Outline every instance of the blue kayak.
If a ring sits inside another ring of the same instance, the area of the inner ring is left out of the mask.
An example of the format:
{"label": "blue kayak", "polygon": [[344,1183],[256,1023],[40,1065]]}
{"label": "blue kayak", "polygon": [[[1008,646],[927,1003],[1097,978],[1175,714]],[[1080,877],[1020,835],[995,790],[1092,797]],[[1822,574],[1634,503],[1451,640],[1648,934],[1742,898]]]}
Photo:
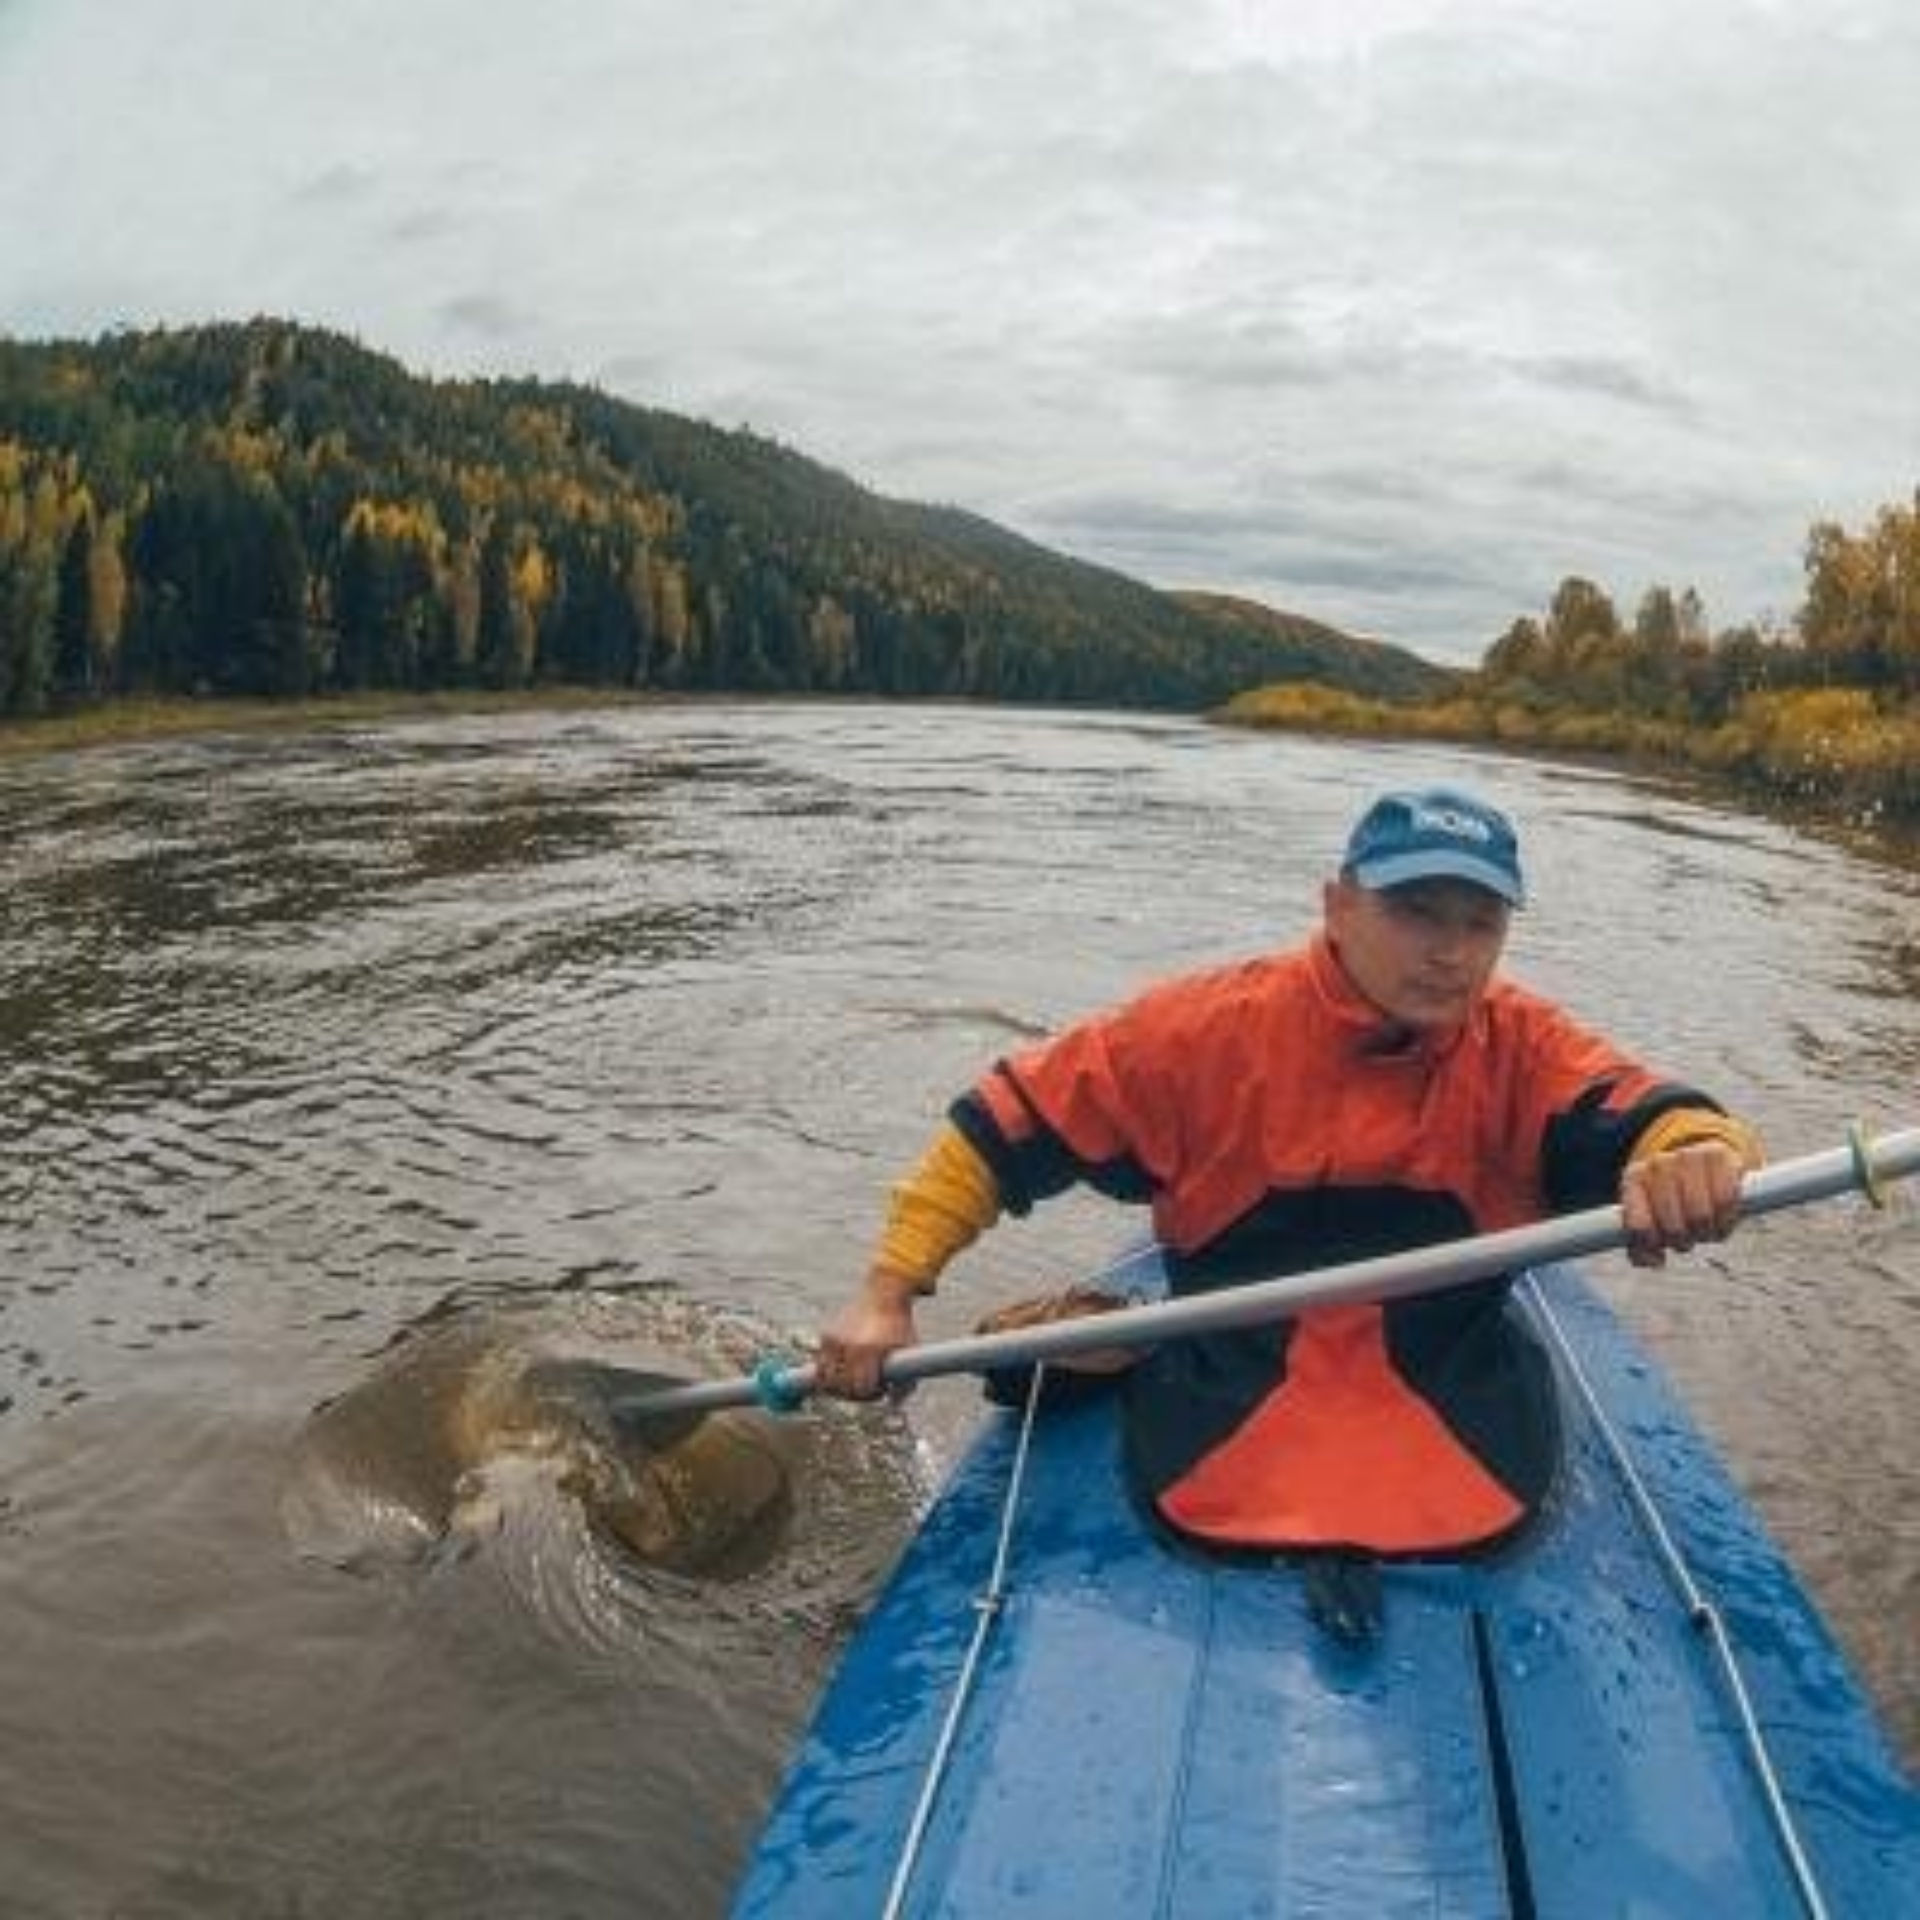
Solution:
{"label": "blue kayak", "polygon": [[1332,1920],[1797,1916],[1920,1916],[1920,1799],[1814,1605],[1653,1366],[1575,1270],[1556,1266],[1521,1282],[1559,1371],[1566,1455],[1548,1510],[1517,1544],[1475,1562],[1387,1564],[1381,1630],[1366,1646],[1344,1645],[1310,1619],[1295,1566],[1212,1559],[1176,1547],[1139,1515],[1122,1482],[1114,1396],[991,1419],[930,1511],[838,1668],[775,1803],[736,1897],[735,1918],[1134,1916],[1325,1916]]}

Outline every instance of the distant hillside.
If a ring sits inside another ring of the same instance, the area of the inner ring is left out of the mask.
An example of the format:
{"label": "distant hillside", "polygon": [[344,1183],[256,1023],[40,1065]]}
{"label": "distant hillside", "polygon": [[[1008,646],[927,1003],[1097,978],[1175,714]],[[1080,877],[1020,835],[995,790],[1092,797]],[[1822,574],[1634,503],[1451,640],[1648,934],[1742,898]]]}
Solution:
{"label": "distant hillside", "polygon": [[530,381],[430,381],[336,333],[258,320],[56,343],[0,343],[0,714],[144,691],[287,695],[340,690],[558,684],[862,693],[1201,708],[1257,685],[1310,679],[1371,695],[1421,689],[1438,673],[1407,654],[1224,597],[1171,595],[1039,547],[971,514],[886,499],[780,445],[570,386]]}
{"label": "distant hillside", "polygon": [[1291,677],[1357,691],[1363,681],[1374,695],[1390,700],[1436,698],[1455,690],[1463,676],[1402,648],[1356,637],[1310,618],[1276,610],[1246,598],[1201,591],[1178,591],[1170,596],[1217,627],[1293,650],[1301,670]]}

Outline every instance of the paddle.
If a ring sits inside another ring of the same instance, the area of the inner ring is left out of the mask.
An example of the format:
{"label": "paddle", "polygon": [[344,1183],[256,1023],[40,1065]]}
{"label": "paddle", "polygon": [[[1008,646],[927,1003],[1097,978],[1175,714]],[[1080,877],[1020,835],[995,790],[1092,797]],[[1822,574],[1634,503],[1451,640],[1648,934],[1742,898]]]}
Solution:
{"label": "paddle", "polygon": [[[1618,1206],[1608,1206],[1494,1233],[1201,1295],[1155,1302],[1043,1325],[904,1348],[888,1357],[881,1375],[887,1385],[995,1367],[1024,1365],[1098,1348],[1150,1344],[1174,1338],[1261,1324],[1323,1306],[1384,1302],[1455,1287],[1509,1272],[1623,1248],[1629,1241]],[[1888,1183],[1920,1174],[1920,1127],[1886,1134],[1873,1141],[1856,1127],[1843,1147],[1770,1166],[1743,1179],[1739,1216],[1755,1217],[1858,1190],[1880,1205]],[[814,1390],[814,1368],[808,1364],[783,1365],[769,1360],[752,1375],[652,1389],[611,1399],[608,1411],[623,1426],[755,1403],[785,1412]]]}

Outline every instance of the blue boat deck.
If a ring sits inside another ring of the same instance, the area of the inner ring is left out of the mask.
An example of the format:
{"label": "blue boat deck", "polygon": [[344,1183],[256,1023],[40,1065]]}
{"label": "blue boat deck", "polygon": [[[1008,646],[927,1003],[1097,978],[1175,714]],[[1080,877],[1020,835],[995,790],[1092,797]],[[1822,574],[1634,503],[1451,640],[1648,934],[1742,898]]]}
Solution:
{"label": "blue boat deck", "polygon": [[[1308,1621],[1294,1572],[1171,1552],[1128,1503],[1109,1404],[1045,1413],[1015,1522],[1006,1591],[898,1909],[908,1915],[1451,1917],[1652,1915],[1722,1920],[1819,1912],[1798,1886],[1732,1694],[1596,1429],[1570,1404],[1568,1465],[1552,1513],[1522,1544],[1484,1563],[1388,1567],[1384,1633],[1364,1650],[1344,1650]],[[1658,1378],[1575,1275],[1547,1278],[1556,1313],[1701,1584],[1723,1613],[1818,1894],[1831,1915],[1920,1915],[1920,1795],[1902,1774],[1817,1614]],[[889,1584],[822,1704],[739,1894],[737,1916],[847,1916],[884,1912],[988,1580],[1017,1424],[1005,1418],[970,1453]]]}

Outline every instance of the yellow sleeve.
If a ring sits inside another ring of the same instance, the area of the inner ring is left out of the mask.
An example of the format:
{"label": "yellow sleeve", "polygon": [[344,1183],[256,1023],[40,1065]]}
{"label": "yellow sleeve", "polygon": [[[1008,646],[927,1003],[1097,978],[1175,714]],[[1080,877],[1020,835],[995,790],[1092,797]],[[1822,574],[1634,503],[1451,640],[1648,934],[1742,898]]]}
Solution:
{"label": "yellow sleeve", "polygon": [[962,1250],[997,1221],[1003,1207],[992,1169],[955,1127],[944,1125],[915,1169],[893,1188],[889,1212],[874,1265],[911,1282],[916,1293],[932,1294],[939,1273]]}
{"label": "yellow sleeve", "polygon": [[1719,1140],[1733,1148],[1749,1172],[1765,1164],[1765,1151],[1755,1130],[1736,1118],[1704,1108],[1677,1108],[1660,1115],[1637,1139],[1629,1156],[1629,1164],[1692,1145]]}

